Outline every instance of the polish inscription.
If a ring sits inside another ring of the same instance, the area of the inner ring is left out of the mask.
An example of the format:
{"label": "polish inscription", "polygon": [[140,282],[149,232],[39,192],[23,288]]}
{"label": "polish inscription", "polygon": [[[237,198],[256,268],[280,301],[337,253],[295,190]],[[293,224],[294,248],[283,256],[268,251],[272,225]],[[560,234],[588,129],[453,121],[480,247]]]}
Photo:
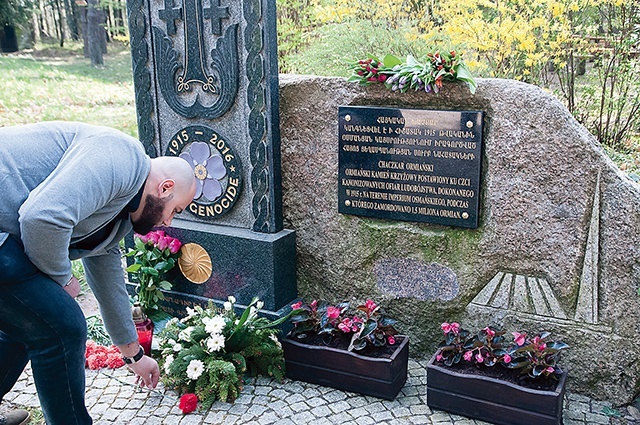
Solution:
{"label": "polish inscription", "polygon": [[338,209],[340,213],[406,221],[417,221],[457,227],[478,228],[478,219],[482,145],[482,125],[483,113],[479,111],[441,111],[350,106],[339,108],[339,160]]}

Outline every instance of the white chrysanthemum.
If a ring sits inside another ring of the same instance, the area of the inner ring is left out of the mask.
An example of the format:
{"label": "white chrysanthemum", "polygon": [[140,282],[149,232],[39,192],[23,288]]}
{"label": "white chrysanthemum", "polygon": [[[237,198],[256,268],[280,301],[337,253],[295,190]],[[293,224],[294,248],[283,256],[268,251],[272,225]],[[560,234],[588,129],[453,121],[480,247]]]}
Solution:
{"label": "white chrysanthemum", "polygon": [[176,352],[180,352],[182,349],[182,345],[179,343],[175,343],[173,346],[173,351]]}
{"label": "white chrysanthemum", "polygon": [[172,355],[168,355],[165,360],[164,369],[166,374],[169,374],[170,372],[170,368],[171,364],[174,360],[174,356]]}
{"label": "white chrysanthemum", "polygon": [[175,325],[175,324],[179,322],[179,319],[177,317],[173,317],[167,322],[167,326]]}
{"label": "white chrysanthemum", "polygon": [[232,303],[228,301],[226,302],[224,302],[224,307],[225,311],[231,311],[232,309]]}
{"label": "white chrysanthemum", "polygon": [[178,336],[180,340],[186,341],[190,341],[191,333],[193,332],[194,328],[193,326],[189,326],[180,332]]}
{"label": "white chrysanthemum", "polygon": [[206,343],[207,345],[207,349],[211,352],[216,352],[223,348],[225,343],[225,341],[224,336],[220,334],[216,334],[208,338]]}
{"label": "white chrysanthemum", "polygon": [[263,308],[264,304],[264,302],[262,301],[257,301],[256,304],[256,308],[259,310]]}
{"label": "white chrysanthemum", "polygon": [[185,317],[180,320],[184,323],[185,323],[198,314],[196,310],[189,307],[186,307],[186,311],[187,313],[186,317]]}
{"label": "white chrysanthemum", "polygon": [[191,361],[187,367],[186,372],[187,376],[189,379],[196,380],[200,377],[204,370],[204,363],[199,360],[195,359]]}
{"label": "white chrysanthemum", "polygon": [[223,317],[219,316],[215,316],[212,318],[203,319],[203,323],[205,324],[205,331],[212,335],[222,333],[225,325],[225,321]]}
{"label": "white chrysanthemum", "polygon": [[236,298],[232,296],[230,296],[229,295],[228,300],[231,304],[235,304],[236,302]]}

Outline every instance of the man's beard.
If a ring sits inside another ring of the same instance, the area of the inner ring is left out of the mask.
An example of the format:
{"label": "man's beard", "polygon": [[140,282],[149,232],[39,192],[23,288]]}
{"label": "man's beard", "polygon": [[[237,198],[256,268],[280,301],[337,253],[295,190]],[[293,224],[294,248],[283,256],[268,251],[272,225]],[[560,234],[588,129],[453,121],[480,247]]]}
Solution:
{"label": "man's beard", "polygon": [[147,194],[145,200],[145,205],[140,217],[137,221],[132,221],[133,231],[141,235],[145,235],[148,233],[157,225],[162,221],[162,217],[166,201],[158,197],[156,197],[150,194]]}

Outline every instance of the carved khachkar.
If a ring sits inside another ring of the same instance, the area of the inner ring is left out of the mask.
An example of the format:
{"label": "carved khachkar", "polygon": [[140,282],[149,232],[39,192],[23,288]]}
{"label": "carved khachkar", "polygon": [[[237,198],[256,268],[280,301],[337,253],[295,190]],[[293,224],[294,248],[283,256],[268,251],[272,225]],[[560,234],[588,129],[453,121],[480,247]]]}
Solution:
{"label": "carved khachkar", "polygon": [[295,266],[295,232],[283,230],[281,197],[279,111],[275,0],[128,0],[133,68],[140,138],[150,156],[179,156],[191,163],[198,186],[194,199],[166,231],[193,249],[198,246],[198,252],[189,252],[173,279],[175,292],[165,294],[169,309],[178,314],[184,304],[202,303],[208,299],[223,300],[233,294],[241,305],[256,295],[265,301],[265,308],[278,310],[296,297]]}
{"label": "carved khachkar", "polygon": [[[235,154],[234,161],[244,169],[245,190],[251,190],[250,197],[237,193],[238,204],[222,213],[206,214],[216,199],[197,198],[187,211],[192,214],[183,218],[253,229],[258,232],[273,233],[282,230],[282,210],[281,206],[277,64],[275,40],[275,4],[273,0],[253,0],[238,2],[223,0],[129,0],[128,4],[140,139],[151,156],[190,154],[192,143],[209,143],[212,156],[225,157],[226,153],[219,150],[215,144],[203,139],[176,140],[176,135],[190,133],[194,125],[206,128],[205,133],[214,132]],[[219,179],[223,189],[229,185],[229,180],[226,176]]]}

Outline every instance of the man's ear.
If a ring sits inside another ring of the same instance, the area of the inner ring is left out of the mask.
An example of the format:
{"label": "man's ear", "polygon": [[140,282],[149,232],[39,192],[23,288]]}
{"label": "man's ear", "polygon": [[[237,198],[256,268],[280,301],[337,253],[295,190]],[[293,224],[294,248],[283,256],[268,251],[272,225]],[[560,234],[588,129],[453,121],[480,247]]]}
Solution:
{"label": "man's ear", "polygon": [[160,197],[164,197],[168,196],[172,193],[174,186],[175,188],[175,184],[174,180],[170,179],[164,179],[159,186],[159,192],[158,196]]}

